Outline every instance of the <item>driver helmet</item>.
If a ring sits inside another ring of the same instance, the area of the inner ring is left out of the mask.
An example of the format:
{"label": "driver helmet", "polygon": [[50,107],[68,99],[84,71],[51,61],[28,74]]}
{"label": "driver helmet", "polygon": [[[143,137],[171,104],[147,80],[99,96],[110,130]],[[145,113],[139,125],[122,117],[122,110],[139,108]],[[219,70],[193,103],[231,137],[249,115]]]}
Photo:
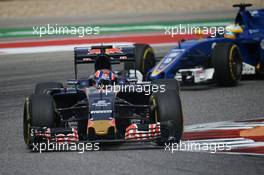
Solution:
{"label": "driver helmet", "polygon": [[107,69],[102,69],[104,70],[97,70],[95,74],[95,86],[97,87],[101,87],[105,88],[108,85],[113,85],[116,80],[116,78],[115,74],[111,71]]}
{"label": "driver helmet", "polygon": [[237,34],[239,34],[243,32],[243,29],[240,25],[236,24],[230,24],[226,26],[226,33],[224,35],[225,38],[234,39],[236,39]]}

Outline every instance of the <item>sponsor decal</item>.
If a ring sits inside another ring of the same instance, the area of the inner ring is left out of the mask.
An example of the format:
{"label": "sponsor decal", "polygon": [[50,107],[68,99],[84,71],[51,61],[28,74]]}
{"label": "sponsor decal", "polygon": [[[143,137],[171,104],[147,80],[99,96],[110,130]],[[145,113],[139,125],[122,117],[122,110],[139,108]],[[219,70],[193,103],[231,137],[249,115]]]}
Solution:
{"label": "sponsor decal", "polygon": [[105,107],[111,104],[110,102],[106,102],[106,100],[100,100],[95,103],[92,103],[93,106],[100,107]]}
{"label": "sponsor decal", "polygon": [[244,74],[248,75],[251,74],[255,74],[256,72],[255,67],[249,64],[245,63],[243,63],[243,66],[242,75],[246,75]]}
{"label": "sponsor decal", "polygon": [[91,111],[91,114],[101,114],[104,113],[102,114],[108,113],[112,113],[112,110],[98,110],[96,111]]}

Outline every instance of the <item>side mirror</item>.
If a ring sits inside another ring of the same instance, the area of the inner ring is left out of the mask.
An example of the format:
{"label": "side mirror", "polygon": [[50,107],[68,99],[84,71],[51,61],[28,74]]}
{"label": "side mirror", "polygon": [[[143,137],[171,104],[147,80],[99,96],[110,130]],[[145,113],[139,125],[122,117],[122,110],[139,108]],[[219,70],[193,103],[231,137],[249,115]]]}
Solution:
{"label": "side mirror", "polygon": [[67,80],[67,85],[78,85],[79,84],[79,80]]}

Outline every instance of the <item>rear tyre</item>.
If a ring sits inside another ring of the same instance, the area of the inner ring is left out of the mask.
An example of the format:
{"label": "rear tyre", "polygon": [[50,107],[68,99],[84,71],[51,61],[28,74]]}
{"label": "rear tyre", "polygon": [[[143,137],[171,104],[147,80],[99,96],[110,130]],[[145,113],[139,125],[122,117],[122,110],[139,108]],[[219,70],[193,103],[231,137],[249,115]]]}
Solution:
{"label": "rear tyre", "polygon": [[23,121],[24,135],[24,139],[25,143],[30,147],[32,143],[32,139],[30,135],[30,131],[32,126],[37,127],[48,127],[50,128],[55,127],[56,120],[55,107],[53,97],[47,94],[40,94],[42,95],[33,94],[27,99],[26,100],[24,108],[24,117]]}
{"label": "rear tyre", "polygon": [[40,83],[36,84],[34,92],[34,94],[46,94],[46,90],[49,89],[59,88],[63,88],[63,84],[62,83],[54,82],[43,82],[45,83]]}
{"label": "rear tyre", "polygon": [[166,92],[162,93],[153,93],[151,97],[150,96],[150,101],[151,107],[152,105],[154,109],[152,112],[152,116],[154,121],[156,122],[160,122],[160,126],[161,138],[157,140],[157,144],[163,147],[165,143],[170,142],[174,142],[178,143],[181,139],[183,131],[183,118],[181,102],[179,94],[174,90],[167,90]]}
{"label": "rear tyre", "polygon": [[227,43],[220,43],[216,44],[213,50],[211,62],[212,67],[215,69],[214,78],[217,84],[221,86],[236,86],[239,82],[241,78],[242,70],[242,63],[240,51],[237,45],[229,42]]}
{"label": "rear tyre", "polygon": [[148,72],[148,71],[154,67],[156,63],[154,51],[153,50],[149,45],[145,44],[134,44],[135,48],[135,67],[133,62],[125,62],[124,65],[124,69],[127,70],[133,69],[136,67],[136,69],[140,71],[142,73],[144,80],[146,76]]}

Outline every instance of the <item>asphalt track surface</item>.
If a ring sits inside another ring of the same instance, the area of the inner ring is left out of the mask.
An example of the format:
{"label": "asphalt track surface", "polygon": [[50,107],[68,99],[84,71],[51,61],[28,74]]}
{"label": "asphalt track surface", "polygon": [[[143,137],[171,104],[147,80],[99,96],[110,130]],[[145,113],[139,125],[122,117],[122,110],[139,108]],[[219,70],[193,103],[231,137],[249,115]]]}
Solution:
{"label": "asphalt track surface", "polygon": [[[70,152],[34,153],[27,149],[23,142],[22,125],[22,115],[24,98],[32,92],[34,84],[45,81],[63,81],[73,78],[73,53],[69,52],[60,52],[56,53],[46,53],[0,56],[0,127],[1,131],[0,140],[0,174],[61,174],[65,175],[70,174],[105,174],[109,175],[114,174],[172,174],[233,174],[264,174],[264,156],[253,156],[183,152],[174,152],[174,155],[163,149],[155,149],[155,147],[149,144],[124,145],[109,148],[105,148],[101,151],[90,151],[82,153]],[[251,81],[242,81],[238,87],[232,88],[226,88],[214,87],[186,90],[181,91],[183,111],[186,125],[193,124],[230,120],[251,119],[249,118],[263,117],[264,113],[264,81],[249,80]],[[88,75],[93,72],[93,66],[89,65],[86,70]]]}

